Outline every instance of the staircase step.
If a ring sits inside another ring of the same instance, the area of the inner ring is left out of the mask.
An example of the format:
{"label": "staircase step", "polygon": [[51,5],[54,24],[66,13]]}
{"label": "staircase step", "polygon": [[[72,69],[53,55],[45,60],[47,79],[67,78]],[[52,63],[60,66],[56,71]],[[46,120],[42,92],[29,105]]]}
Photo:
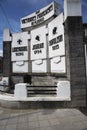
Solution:
{"label": "staircase step", "polygon": [[34,97],[38,95],[43,96],[49,95],[49,96],[53,95],[56,96],[56,86],[39,86],[35,85],[37,86],[31,85],[27,85],[27,92],[28,98],[29,96]]}
{"label": "staircase step", "polygon": [[32,95],[31,94],[35,95],[39,94],[44,95],[49,94],[47,95],[52,95],[52,94],[56,95],[56,93],[55,92],[51,93],[45,92],[46,93],[40,92],[35,92],[37,93],[33,92],[29,92],[28,95]]}
{"label": "staircase step", "polygon": [[49,87],[28,87],[27,89],[28,91],[32,91],[35,90],[33,91],[38,90],[48,91],[51,90],[56,90],[56,88],[51,87],[53,88]]}
{"label": "staircase step", "polygon": [[32,85],[28,84],[30,85],[27,84],[27,88],[34,87],[34,88],[37,87],[49,87],[47,88],[51,87],[49,88],[55,87],[56,88],[58,86],[54,85],[56,86],[48,85],[43,86],[45,85]]}
{"label": "staircase step", "polygon": [[30,93],[43,93],[41,94],[46,93],[56,93],[56,90],[32,90],[34,91],[31,90],[27,92]]}
{"label": "staircase step", "polygon": [[29,94],[26,96],[31,97],[56,97],[56,94],[52,93],[54,94],[44,94],[38,93],[36,94]]}
{"label": "staircase step", "polygon": [[28,93],[28,95],[26,96],[31,97],[49,97],[47,96],[52,97],[56,97],[56,94],[54,93],[43,93],[45,94],[41,93]]}

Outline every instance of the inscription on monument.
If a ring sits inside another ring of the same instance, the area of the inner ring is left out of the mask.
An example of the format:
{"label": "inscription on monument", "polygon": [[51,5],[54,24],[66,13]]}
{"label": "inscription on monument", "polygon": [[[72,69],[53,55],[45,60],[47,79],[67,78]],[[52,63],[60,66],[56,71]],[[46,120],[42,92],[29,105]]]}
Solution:
{"label": "inscription on monument", "polygon": [[27,18],[22,20],[22,24],[29,23],[30,21],[32,26],[40,23],[44,21],[46,19],[44,17],[48,14],[53,10],[53,4],[51,4],[48,8],[41,12],[40,11],[40,10],[35,13],[34,16]]}
{"label": "inscription on monument", "polygon": [[27,51],[27,47],[25,46],[23,47],[16,47],[12,48],[12,52],[15,52],[15,55],[18,56],[23,56],[24,55],[24,51]]}
{"label": "inscription on monument", "polygon": [[57,37],[52,39],[52,40],[49,41],[49,46],[52,46],[52,50],[60,49],[59,48],[59,44],[58,43],[62,41],[63,41],[63,36],[61,35]]}
{"label": "inscription on monument", "polygon": [[[41,47],[42,48],[44,48],[44,43],[40,43],[40,44],[33,45],[32,51],[33,50],[34,50],[34,54],[37,54],[42,53]],[[39,49],[39,50],[38,51],[38,49]]]}

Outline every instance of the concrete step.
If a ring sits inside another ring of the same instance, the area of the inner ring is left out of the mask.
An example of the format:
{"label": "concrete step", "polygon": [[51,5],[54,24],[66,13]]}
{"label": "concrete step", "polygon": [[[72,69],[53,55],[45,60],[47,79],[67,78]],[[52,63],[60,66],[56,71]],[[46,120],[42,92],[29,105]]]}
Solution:
{"label": "concrete step", "polygon": [[28,97],[46,97],[44,98],[48,97],[52,97],[50,98],[54,97],[55,99],[56,95],[57,94],[28,94]]}
{"label": "concrete step", "polygon": [[56,91],[48,91],[50,92],[46,91],[44,91],[40,90],[42,91],[38,90],[40,91],[37,90],[35,91],[29,91],[28,94],[43,94],[41,95],[50,94],[56,94]]}
{"label": "concrete step", "polygon": [[32,91],[35,90],[33,91],[38,90],[44,90],[42,91],[46,90],[44,91],[48,90],[46,91],[52,90],[56,90],[56,88],[54,87],[28,87],[27,89],[28,91]]}
{"label": "concrete step", "polygon": [[57,92],[56,87],[57,86],[27,86],[27,95],[30,96],[43,95],[41,96],[46,95],[56,95]]}

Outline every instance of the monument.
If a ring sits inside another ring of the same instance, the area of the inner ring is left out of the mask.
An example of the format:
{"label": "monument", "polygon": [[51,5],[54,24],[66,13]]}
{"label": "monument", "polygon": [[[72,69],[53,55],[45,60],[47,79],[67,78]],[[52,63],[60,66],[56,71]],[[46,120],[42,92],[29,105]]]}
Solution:
{"label": "monument", "polygon": [[[40,95],[55,97],[60,95],[60,97],[64,99],[61,102],[61,99],[57,101],[56,100],[56,104],[62,104],[62,106],[75,107],[79,107],[86,106],[86,85],[85,58],[85,54],[83,40],[83,27],[81,9],[81,4],[80,0],[64,0],[64,12],[61,12],[59,3],[54,2],[50,3],[50,4],[43,8],[23,18],[21,18],[21,28],[22,32],[16,33],[12,33],[8,30],[10,29],[5,29],[3,35],[3,57],[4,55],[3,62],[3,73],[4,77],[9,77],[9,78],[14,85],[18,83],[27,83],[31,85],[31,90],[29,91],[29,95],[38,96],[42,96]],[[65,92],[65,96],[69,96],[69,100],[65,100],[63,96],[62,91]]]}

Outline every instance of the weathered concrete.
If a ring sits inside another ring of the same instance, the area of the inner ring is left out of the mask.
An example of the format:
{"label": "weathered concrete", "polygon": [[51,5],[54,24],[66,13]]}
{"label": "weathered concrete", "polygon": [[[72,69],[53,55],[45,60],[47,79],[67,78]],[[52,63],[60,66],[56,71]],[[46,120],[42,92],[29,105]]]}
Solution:
{"label": "weathered concrete", "polygon": [[72,100],[71,102],[71,106],[75,107],[76,106],[86,106],[86,79],[85,62],[85,53],[83,41],[83,30],[82,21],[82,17],[68,17],[64,24],[65,30],[65,36],[66,52],[66,57],[67,73],[67,77],[70,81],[71,85],[71,93],[72,97],[71,95]]}

